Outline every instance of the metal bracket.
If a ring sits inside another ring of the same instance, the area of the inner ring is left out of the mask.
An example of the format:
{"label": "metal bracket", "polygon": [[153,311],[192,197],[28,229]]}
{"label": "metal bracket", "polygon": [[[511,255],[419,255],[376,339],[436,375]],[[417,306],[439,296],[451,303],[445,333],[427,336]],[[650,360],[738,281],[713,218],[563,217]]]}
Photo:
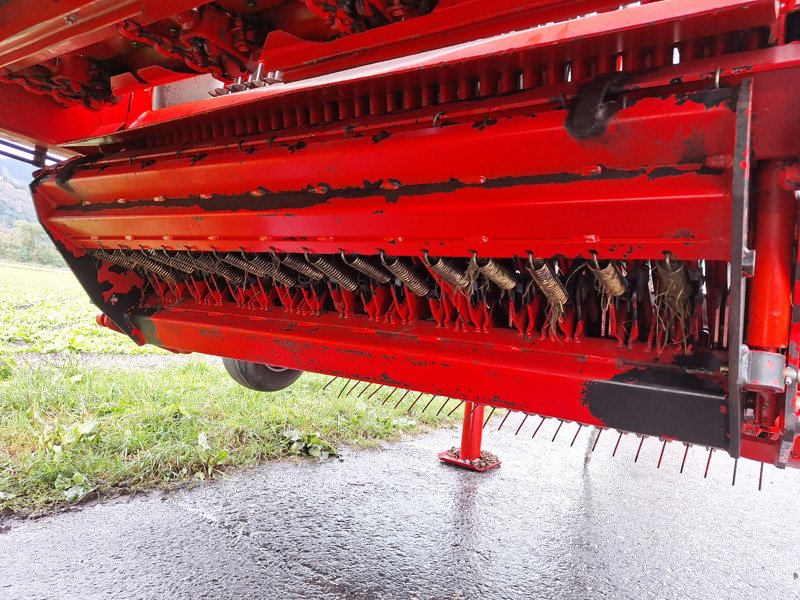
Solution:
{"label": "metal bracket", "polygon": [[608,121],[621,107],[616,101],[607,101],[606,97],[613,87],[621,83],[628,74],[620,72],[615,72],[599,76],[580,89],[577,104],[573,107],[566,121],[566,129],[573,136],[577,138],[585,138],[599,135],[605,131]]}
{"label": "metal bracket", "polygon": [[744,344],[740,347],[739,360],[740,364],[739,373],[739,387],[751,391],[782,392],[786,389],[786,358],[783,354],[772,352],[751,350]]}
{"label": "metal bracket", "polygon": [[748,377],[747,362],[743,362],[743,349],[749,350],[744,344],[744,311],[746,296],[745,280],[755,265],[755,253],[748,248],[749,198],[751,169],[752,89],[752,79],[747,78],[741,81],[737,93],[732,187],[731,226],[731,270],[729,336],[729,369],[728,410],[729,454],[736,459],[740,456],[743,415],[742,381]]}

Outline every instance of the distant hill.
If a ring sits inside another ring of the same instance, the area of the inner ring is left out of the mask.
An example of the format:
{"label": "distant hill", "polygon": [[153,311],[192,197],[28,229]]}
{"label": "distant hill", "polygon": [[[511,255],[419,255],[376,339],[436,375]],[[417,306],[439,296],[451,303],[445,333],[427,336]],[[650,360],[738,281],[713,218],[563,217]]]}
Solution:
{"label": "distant hill", "polygon": [[24,173],[20,173],[18,169],[13,173],[8,167],[8,163],[17,161],[2,161],[0,165],[0,224],[9,227],[17,220],[35,222],[36,218],[30,193],[27,186],[28,181],[21,181],[17,176],[25,176]]}
{"label": "distant hill", "polygon": [[0,174],[20,185],[24,187],[28,185],[32,179],[32,173],[36,168],[23,162],[4,157],[0,157]]}

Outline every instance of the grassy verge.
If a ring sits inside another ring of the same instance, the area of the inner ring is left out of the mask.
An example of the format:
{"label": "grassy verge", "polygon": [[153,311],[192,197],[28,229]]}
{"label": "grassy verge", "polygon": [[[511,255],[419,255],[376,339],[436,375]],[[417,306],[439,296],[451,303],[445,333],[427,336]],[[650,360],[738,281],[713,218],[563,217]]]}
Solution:
{"label": "grassy verge", "polygon": [[95,353],[128,354],[166,354],[163,350],[150,346],[140,347],[119,334],[98,326],[94,321],[98,309],[90,303],[88,298],[71,271],[0,262],[0,355],[24,353]]}
{"label": "grassy verge", "polygon": [[447,420],[447,409],[435,416],[442,400],[436,399],[422,416],[418,412],[431,396],[420,398],[411,417],[405,412],[417,394],[410,394],[396,410],[394,399],[382,406],[390,388],[384,388],[367,400],[368,392],[357,398],[362,386],[340,399],[341,382],[322,390],[329,377],[307,374],[287,390],[273,394],[259,394],[236,385],[218,365],[196,360],[183,366],[146,371],[86,368],[73,361],[61,366],[15,367],[9,357],[0,362],[0,510],[36,512],[87,499],[214,476],[226,468],[252,465],[266,459],[291,456],[323,456],[335,453],[337,444],[365,446]]}

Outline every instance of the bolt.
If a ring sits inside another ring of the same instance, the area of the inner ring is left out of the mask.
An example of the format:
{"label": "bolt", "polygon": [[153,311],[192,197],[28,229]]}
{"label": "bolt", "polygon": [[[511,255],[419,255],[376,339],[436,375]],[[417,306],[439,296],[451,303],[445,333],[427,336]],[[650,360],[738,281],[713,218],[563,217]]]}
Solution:
{"label": "bolt", "polygon": [[72,13],[68,15],[65,18],[66,23],[70,25],[74,25],[77,21],[78,17],[77,13]]}
{"label": "bolt", "polygon": [[786,386],[790,386],[792,384],[793,380],[791,377],[787,376],[784,381],[784,382]]}

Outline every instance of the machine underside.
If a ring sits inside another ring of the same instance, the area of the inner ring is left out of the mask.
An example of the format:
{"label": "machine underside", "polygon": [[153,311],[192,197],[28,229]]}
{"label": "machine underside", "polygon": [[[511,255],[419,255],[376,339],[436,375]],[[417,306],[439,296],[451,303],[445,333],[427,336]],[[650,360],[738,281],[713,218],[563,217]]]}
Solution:
{"label": "machine underside", "polygon": [[[179,14],[127,16],[114,22],[104,44],[121,52],[110,58],[97,50],[101,27],[95,27],[84,46],[61,30],[61,46],[92,66],[92,85],[34,95],[17,81],[49,68],[33,35],[0,45],[6,79],[0,104],[0,129],[17,140],[74,156],[41,172],[31,188],[41,222],[103,315],[99,320],[142,344],[323,373],[465,400],[470,408],[489,406],[727,450],[731,454],[785,467],[800,461],[797,395],[800,328],[796,222],[800,148],[800,32],[794,6],[759,0],[662,0],[620,7],[604,2],[340,2],[337,8],[310,0],[303,2],[211,2]],[[155,48],[160,59],[145,62],[139,50],[111,42],[121,36]],[[186,68],[215,76],[220,86],[196,93],[209,79],[187,77]],[[168,57],[158,36],[174,36]],[[314,27],[297,10],[317,15]],[[215,18],[216,34],[202,24]]]}

